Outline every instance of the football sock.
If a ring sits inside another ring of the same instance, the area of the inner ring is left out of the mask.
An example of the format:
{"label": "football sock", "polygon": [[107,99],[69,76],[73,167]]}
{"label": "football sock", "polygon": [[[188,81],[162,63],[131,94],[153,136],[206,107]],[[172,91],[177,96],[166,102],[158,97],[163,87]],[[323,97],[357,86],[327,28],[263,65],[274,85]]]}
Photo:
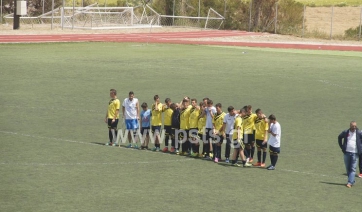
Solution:
{"label": "football sock", "polygon": [[249,154],[247,150],[246,152],[244,148],[244,154],[246,158],[249,158]]}
{"label": "football sock", "polygon": [[[261,151],[257,151],[257,156],[258,162],[261,162]],[[263,159],[264,159],[264,158],[263,157]]]}
{"label": "football sock", "polygon": [[251,146],[251,158],[253,158],[255,151],[255,146]]}
{"label": "football sock", "polygon": [[172,138],[171,141],[171,146],[175,147],[175,139]]}
{"label": "football sock", "polygon": [[263,163],[265,163],[267,153],[265,152],[263,152],[262,164]]}
{"label": "football sock", "polygon": [[278,155],[274,155],[274,165],[273,166],[275,167],[278,159]]}
{"label": "football sock", "polygon": [[113,140],[113,135],[111,130],[109,130],[109,140],[111,144]]}
{"label": "football sock", "polygon": [[165,137],[165,141],[164,142],[166,147],[168,147],[169,139],[169,135],[166,135]]}
{"label": "football sock", "polygon": [[276,160],[276,156],[275,155],[271,155],[271,162],[272,166],[275,166]]}

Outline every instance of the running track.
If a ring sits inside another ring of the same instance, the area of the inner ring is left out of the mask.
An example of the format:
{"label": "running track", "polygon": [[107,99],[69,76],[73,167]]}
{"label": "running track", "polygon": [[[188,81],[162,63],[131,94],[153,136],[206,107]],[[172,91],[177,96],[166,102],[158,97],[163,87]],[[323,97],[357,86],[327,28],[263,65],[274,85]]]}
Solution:
{"label": "running track", "polygon": [[320,44],[286,43],[264,42],[240,42],[232,41],[234,42],[216,41],[192,41],[186,39],[205,38],[225,38],[235,36],[260,36],[263,34],[257,33],[251,33],[243,31],[233,31],[213,30],[211,31],[200,31],[184,32],[140,33],[107,34],[67,34],[45,35],[0,35],[0,43],[31,43],[38,42],[36,43],[49,42],[129,42],[152,43],[190,44],[207,45],[235,46],[252,47],[286,48],[297,49],[326,50],[355,51],[362,51],[362,41],[360,45],[338,45]]}

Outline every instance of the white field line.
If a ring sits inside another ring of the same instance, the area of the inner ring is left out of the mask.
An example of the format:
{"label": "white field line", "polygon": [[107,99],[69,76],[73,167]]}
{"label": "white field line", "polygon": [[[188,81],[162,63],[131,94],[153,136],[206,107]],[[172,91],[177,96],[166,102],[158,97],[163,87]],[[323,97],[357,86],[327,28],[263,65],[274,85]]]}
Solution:
{"label": "white field line", "polygon": [[33,109],[50,110],[57,110],[70,111],[83,112],[87,112],[102,113],[102,111],[91,110],[77,109],[67,109],[63,108],[47,107],[25,107],[21,106],[5,105],[0,105],[0,106],[4,107],[17,108],[28,108]]}
{"label": "white field line", "polygon": [[190,161],[195,159],[189,159],[185,158],[187,159],[170,160],[154,161],[145,161],[127,162],[123,162],[103,163],[8,163],[4,162],[0,163],[0,165],[10,165],[29,166],[84,166],[103,165],[126,165],[145,164],[151,164],[168,163],[181,162],[185,162]]}
{"label": "white field line", "polygon": [[[73,140],[67,139],[58,138],[41,136],[27,134],[15,132],[5,131],[0,130],[0,133],[12,135],[17,136],[29,137],[37,139],[43,139],[50,140],[63,141],[71,143],[85,144],[87,145],[100,146],[104,146],[98,143],[92,143],[80,141]],[[131,151],[140,151],[140,150],[132,148],[122,148],[107,146],[103,145],[106,147],[114,149],[119,149]],[[159,152],[149,151],[143,151],[143,152],[155,154],[159,154]],[[162,154],[160,155],[169,156],[169,157],[174,155],[168,154]]]}
{"label": "white field line", "polygon": [[[53,163],[11,163],[1,162],[0,165],[12,165],[33,166],[73,166],[100,165],[122,165],[143,164],[164,163],[183,162],[196,160],[197,159],[188,158],[190,159],[174,160],[151,161],[126,162],[114,163]],[[47,139],[74,143],[85,144],[91,145],[100,146],[99,144],[90,143],[86,142],[72,140],[66,139],[47,137],[41,136],[37,136],[15,132],[3,131],[0,130],[0,133],[13,135],[16,136],[22,136],[36,138]],[[342,179],[346,179],[346,177],[338,176],[334,176],[321,174],[310,172],[299,171],[286,169],[278,169],[277,167],[277,170],[293,173],[320,177],[335,178]],[[153,153],[158,154],[166,156],[173,156],[175,155],[167,154],[161,154],[157,152],[148,151],[144,151],[142,152]],[[118,148],[118,149],[139,151],[132,148]]]}

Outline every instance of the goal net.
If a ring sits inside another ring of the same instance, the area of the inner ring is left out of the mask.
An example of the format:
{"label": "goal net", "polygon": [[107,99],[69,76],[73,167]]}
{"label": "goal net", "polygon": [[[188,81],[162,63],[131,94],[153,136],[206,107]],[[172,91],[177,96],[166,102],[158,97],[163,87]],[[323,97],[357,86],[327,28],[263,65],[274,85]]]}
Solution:
{"label": "goal net", "polygon": [[[27,16],[23,16],[20,18],[21,24],[44,25],[51,24],[51,27],[55,26],[64,28],[81,29],[110,29],[133,28],[167,27],[178,27],[216,29],[220,29],[224,21],[224,17],[211,8],[205,11],[201,14],[196,14],[195,9],[185,9],[181,10],[176,8],[173,15],[161,15],[150,6],[147,4],[141,4],[137,6],[121,7],[100,7],[97,2],[85,7],[59,7],[35,17]],[[4,17],[7,23],[12,22],[13,14],[10,14]]]}
{"label": "goal net", "polygon": [[61,9],[61,23],[62,27],[67,28],[95,29],[106,29],[129,28],[148,28],[151,24],[158,25],[159,15],[153,11],[146,7],[80,7],[65,7]]}

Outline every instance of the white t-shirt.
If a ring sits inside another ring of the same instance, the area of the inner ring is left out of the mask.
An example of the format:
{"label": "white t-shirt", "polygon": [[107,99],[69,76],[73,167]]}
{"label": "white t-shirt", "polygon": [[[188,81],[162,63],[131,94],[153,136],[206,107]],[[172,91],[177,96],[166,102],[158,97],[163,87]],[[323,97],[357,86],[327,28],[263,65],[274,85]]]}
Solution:
{"label": "white t-shirt", "polygon": [[238,115],[231,116],[229,113],[224,116],[224,118],[223,123],[227,124],[225,126],[225,134],[227,134],[232,135],[233,133],[234,126],[235,120],[235,119],[237,116]]}
{"label": "white t-shirt", "polygon": [[346,152],[355,153],[357,153],[356,134],[356,130],[353,132],[352,133],[349,129],[347,140]]}
{"label": "white t-shirt", "polygon": [[[208,106],[205,110],[206,116],[206,124],[205,128],[209,128],[212,129],[213,127],[212,119],[213,119],[210,113],[209,108]],[[211,108],[211,112],[214,114],[216,114],[216,112],[217,112],[215,107],[213,105]]]}
{"label": "white t-shirt", "polygon": [[277,148],[280,147],[281,137],[281,127],[279,123],[279,122],[274,123],[276,124],[271,124],[270,128],[271,132],[274,132],[272,133],[277,135],[276,136],[270,135],[269,137],[268,144],[272,146]]}
{"label": "white t-shirt", "polygon": [[138,100],[137,98],[133,98],[132,102],[131,100],[130,102],[129,98],[126,98],[123,102],[122,106],[125,107],[125,119],[137,119],[137,110],[138,110],[137,106]]}

